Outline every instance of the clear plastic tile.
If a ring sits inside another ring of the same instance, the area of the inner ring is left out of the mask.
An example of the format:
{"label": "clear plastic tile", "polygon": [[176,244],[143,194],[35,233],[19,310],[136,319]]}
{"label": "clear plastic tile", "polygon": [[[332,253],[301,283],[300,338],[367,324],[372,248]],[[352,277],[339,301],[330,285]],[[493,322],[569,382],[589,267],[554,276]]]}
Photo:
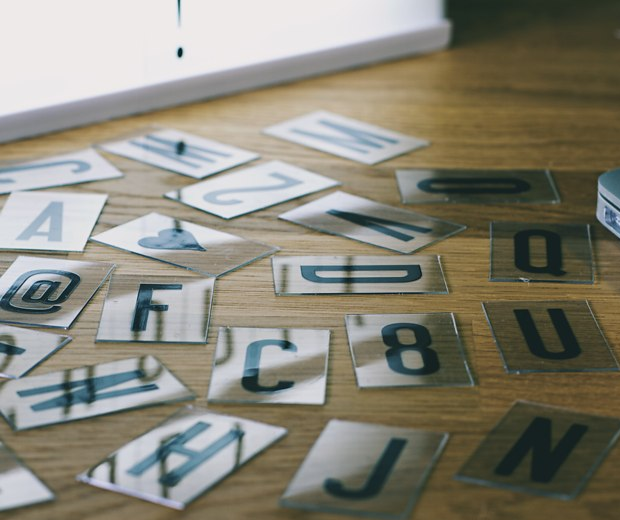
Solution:
{"label": "clear plastic tile", "polygon": [[323,176],[280,161],[270,161],[270,162],[248,168],[166,193],[166,197],[225,219],[230,219],[335,186],[341,183]]}
{"label": "clear plastic tile", "polygon": [[156,213],[152,213],[126,223],[94,236],[91,240],[150,258],[195,271],[208,276],[219,276],[276,252],[278,248],[206,227]]}
{"label": "clear plastic tile", "polygon": [[0,325],[0,377],[14,379],[23,376],[72,340],[71,336],[53,334],[39,331],[35,331],[7,325]]}
{"label": "clear plastic tile", "polygon": [[454,477],[466,482],[567,500],[575,498],[585,486],[616,441],[620,432],[620,419],[594,416],[563,409],[526,402],[516,402],[504,417],[485,438],[471,457]]}
{"label": "clear plastic tile", "polygon": [[114,268],[114,264],[99,262],[91,262],[20,256],[10,266],[0,278],[0,322],[16,324],[62,328],[68,329]]}
{"label": "clear plastic tile", "polygon": [[519,203],[560,203],[560,197],[550,172],[546,170],[498,170],[476,169],[396,169],[396,178],[402,202],[407,204],[428,203],[458,203],[481,204]]}
{"label": "clear plastic tile", "polygon": [[211,413],[203,409],[187,407],[154,428],[125,445],[85,472],[77,476],[78,480],[94,486],[124,494],[176,509],[183,509],[191,502],[217,484],[244,464],[287,434],[287,429],[241,418]]}
{"label": "clear plastic tile", "polygon": [[277,295],[322,294],[447,294],[448,290],[438,256],[416,255],[411,257],[393,256],[278,256],[272,257],[272,263],[275,291]]}
{"label": "clear plastic tile", "polygon": [[191,343],[206,344],[215,278],[156,276],[116,275],[112,277],[103,308],[95,342]]}
{"label": "clear plastic tile", "polygon": [[325,401],[330,330],[302,329],[286,329],[221,327],[219,333],[208,395],[209,402],[231,402],[283,404],[323,405]]}
{"label": "clear plastic tile", "polygon": [[287,488],[281,499],[282,506],[316,511],[342,513],[384,519],[403,519],[409,516],[422,489],[448,440],[448,434],[331,419],[328,423]]}
{"label": "clear plastic tile", "polygon": [[546,372],[614,371],[619,371],[618,364],[591,310],[587,301],[492,301],[483,303],[483,308],[492,331],[496,345],[501,355],[506,372],[511,373]]}
{"label": "clear plastic tile", "polygon": [[422,314],[397,314],[345,315],[345,322],[357,383],[360,388],[383,387],[450,386],[473,386],[473,380],[465,357],[453,313],[424,313]]}
{"label": "clear plastic tile", "polygon": [[263,130],[266,134],[366,164],[372,165],[428,145],[427,141],[389,130],[373,125],[325,111],[317,111],[309,114],[279,123]]}
{"label": "clear plastic tile", "polygon": [[522,223],[512,222],[492,222],[490,227],[491,241],[491,258],[490,281],[552,282],[590,284],[594,283],[593,265],[589,225],[580,224]]}
{"label": "clear plastic tile", "polygon": [[107,195],[52,192],[13,192],[9,197],[4,206],[0,215],[0,249],[19,250],[67,251],[82,252],[107,199]]}
{"label": "clear plastic tile", "polygon": [[55,500],[55,495],[4,443],[0,442],[0,511],[4,511],[51,501]]}
{"label": "clear plastic tile", "polygon": [[401,253],[412,253],[464,230],[466,226],[430,217],[395,207],[382,204],[360,197],[338,191],[283,214],[279,218],[319,231],[334,235],[341,236]]}
{"label": "clear plastic tile", "polygon": [[184,385],[154,356],[144,356],[137,358],[133,358],[53,372],[9,381],[0,386],[0,412],[15,430],[23,430],[78,420],[158,404],[181,401],[194,398],[193,393]]}
{"label": "clear plastic tile", "polygon": [[0,194],[28,190],[70,185],[101,180],[120,178],[123,174],[100,156],[94,149],[85,149],[61,155],[47,157],[40,159],[0,164]]}
{"label": "clear plastic tile", "polygon": [[149,128],[118,140],[110,141],[98,144],[98,148],[108,152],[177,173],[199,179],[203,178],[248,162],[258,158],[258,154],[229,145],[177,130],[157,128]]}

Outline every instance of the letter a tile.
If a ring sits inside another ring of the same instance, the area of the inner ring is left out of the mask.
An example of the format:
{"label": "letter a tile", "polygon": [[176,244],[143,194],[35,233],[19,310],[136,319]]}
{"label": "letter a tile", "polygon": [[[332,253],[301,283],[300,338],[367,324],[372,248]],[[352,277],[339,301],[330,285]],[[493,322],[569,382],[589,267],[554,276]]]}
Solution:
{"label": "letter a tile", "polygon": [[99,262],[91,262],[20,256],[10,266],[0,278],[0,322],[25,325],[63,328],[68,329],[114,268],[114,264]]}
{"label": "letter a tile", "polygon": [[333,419],[328,423],[290,483],[281,499],[282,506],[309,510],[349,514],[384,519],[403,519],[408,517],[424,485],[439,457],[448,439],[448,434],[410,429],[344,421]]}
{"label": "letter a tile", "polygon": [[15,379],[24,375],[53,354],[72,340],[70,336],[54,334],[6,325],[0,325],[0,377]]}
{"label": "letter a tile", "polygon": [[284,428],[231,416],[215,414],[199,408],[187,407],[160,424],[109,455],[101,462],[76,477],[79,481],[98,487],[135,497],[161,505],[180,510],[274,443],[287,434]]}
{"label": "letter a tile", "polygon": [[68,251],[82,252],[92,230],[107,199],[107,195],[51,192],[15,192],[10,195],[0,215],[0,249],[17,250]]}
{"label": "letter a tile", "polygon": [[264,129],[264,133],[316,149],[363,163],[371,165],[428,145],[427,141],[409,136],[366,123],[325,111],[318,111],[280,123]]}
{"label": "letter a tile", "polygon": [[504,417],[487,436],[474,453],[454,477],[466,482],[567,500],[575,498],[585,486],[616,441],[620,432],[620,419],[601,417],[533,403],[519,401],[515,403]]}

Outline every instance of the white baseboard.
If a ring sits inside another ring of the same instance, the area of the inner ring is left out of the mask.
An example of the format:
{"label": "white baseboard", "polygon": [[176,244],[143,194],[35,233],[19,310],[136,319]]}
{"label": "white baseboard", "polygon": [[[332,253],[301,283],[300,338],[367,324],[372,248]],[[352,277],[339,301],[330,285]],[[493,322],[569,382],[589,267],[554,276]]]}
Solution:
{"label": "white baseboard", "polygon": [[232,93],[373,63],[443,49],[449,44],[451,33],[451,23],[443,19],[425,27],[418,27],[410,31],[352,43],[326,50],[319,50],[208,73],[124,90],[74,101],[58,103],[4,115],[0,115],[0,143],[83,125],[99,121],[210,98]]}

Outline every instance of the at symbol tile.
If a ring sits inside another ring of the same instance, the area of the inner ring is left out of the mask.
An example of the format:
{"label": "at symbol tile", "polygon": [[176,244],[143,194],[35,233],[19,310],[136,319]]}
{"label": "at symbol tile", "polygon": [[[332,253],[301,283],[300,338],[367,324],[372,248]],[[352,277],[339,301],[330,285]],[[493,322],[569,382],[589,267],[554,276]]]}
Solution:
{"label": "at symbol tile", "polygon": [[19,256],[9,267],[0,278],[0,322],[37,326],[69,328],[114,268],[114,264],[106,263]]}
{"label": "at symbol tile", "polygon": [[203,211],[213,214],[226,219],[230,219],[335,186],[339,183],[329,178],[280,161],[272,161],[241,170],[166,193],[166,197]]}

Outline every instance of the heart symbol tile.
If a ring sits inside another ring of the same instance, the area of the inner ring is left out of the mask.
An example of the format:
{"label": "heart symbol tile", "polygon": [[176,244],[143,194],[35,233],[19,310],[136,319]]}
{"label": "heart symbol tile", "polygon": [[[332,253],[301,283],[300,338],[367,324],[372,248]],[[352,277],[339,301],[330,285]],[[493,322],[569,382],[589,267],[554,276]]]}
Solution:
{"label": "heart symbol tile", "polygon": [[139,240],[138,244],[142,247],[150,249],[171,250],[187,250],[206,251],[206,249],[199,244],[192,233],[179,228],[170,228],[159,231],[158,236],[145,237]]}

